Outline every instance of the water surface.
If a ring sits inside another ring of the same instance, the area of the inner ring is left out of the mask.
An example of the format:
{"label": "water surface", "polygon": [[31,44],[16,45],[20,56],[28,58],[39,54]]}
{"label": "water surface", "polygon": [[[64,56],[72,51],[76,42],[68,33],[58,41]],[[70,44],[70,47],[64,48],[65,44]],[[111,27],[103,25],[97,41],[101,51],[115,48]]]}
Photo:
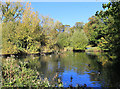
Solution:
{"label": "water surface", "polygon": [[[94,55],[89,53],[80,53],[67,52],[57,55],[55,54],[42,56],[38,56],[30,55],[21,57],[20,60],[25,61],[29,61],[30,65],[31,68],[39,71],[41,76],[44,78],[47,77],[53,84],[57,82],[58,79],[61,79],[62,82],[64,87],[68,87],[71,85],[75,87],[79,84],[79,86],[87,85],[87,87],[111,87],[118,86],[120,83],[120,75],[118,67],[112,64],[114,63],[110,62],[109,62],[106,56],[101,54]],[[18,60],[18,58],[15,59]]]}

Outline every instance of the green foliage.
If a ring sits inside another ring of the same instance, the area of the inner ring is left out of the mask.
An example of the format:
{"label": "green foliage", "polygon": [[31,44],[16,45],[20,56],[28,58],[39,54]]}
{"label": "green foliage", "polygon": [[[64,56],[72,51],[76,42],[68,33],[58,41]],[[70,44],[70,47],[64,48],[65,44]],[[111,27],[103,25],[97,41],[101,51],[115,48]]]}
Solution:
{"label": "green foliage", "polygon": [[3,87],[48,87],[50,86],[49,82],[45,77],[44,81],[41,77],[38,76],[40,75],[39,72],[36,71],[29,68],[26,68],[27,63],[28,64],[27,62],[21,62],[20,60],[18,64],[15,59],[12,57],[11,58],[7,58],[7,59],[3,61],[2,70],[2,77],[3,75],[2,79]]}
{"label": "green foliage", "polygon": [[15,21],[20,19],[24,10],[24,6],[19,2],[16,3],[8,1],[9,2],[0,2],[0,4],[1,8],[0,8],[2,13],[2,17],[0,19],[3,21],[1,22]]}
{"label": "green foliage", "polygon": [[84,32],[85,32],[89,40],[89,44],[94,46],[98,46],[99,42],[99,39],[105,35],[105,31],[104,33],[103,28],[105,26],[103,22],[102,24],[102,22],[98,17],[94,16],[93,16],[89,18],[89,22],[85,24],[84,28]]}
{"label": "green foliage", "polygon": [[79,31],[80,30],[75,31],[70,39],[71,44],[69,45],[73,47],[73,49],[79,49],[84,50],[86,47],[88,43],[88,40],[83,30]]}
{"label": "green foliage", "polygon": [[52,50],[57,41],[56,42],[56,38],[58,34],[57,28],[59,30],[60,30],[62,25],[62,23],[58,21],[57,20],[54,24],[54,20],[51,18],[46,16],[42,16],[42,22],[41,20],[42,25],[41,23],[42,27],[41,25],[42,29],[42,32],[45,36],[45,41],[44,39],[45,43],[44,41],[45,45],[42,46],[47,46],[42,48],[45,48],[44,51],[45,49],[46,51],[46,47],[47,49]]}
{"label": "green foliage", "polygon": [[[16,29],[16,44],[19,49],[19,50],[24,51],[29,53],[38,52],[39,52],[38,49],[39,49],[41,45],[40,42],[41,42],[40,38],[42,34],[40,28],[40,24],[39,26],[40,19],[38,17],[38,13],[31,10],[29,3],[27,3],[26,8],[24,11],[22,20],[22,24],[20,21],[17,28]],[[40,40],[37,40],[38,39]]]}
{"label": "green foliage", "polygon": [[70,38],[68,33],[64,32],[62,34],[61,32],[58,36],[58,40],[57,44],[59,44],[60,48],[62,48],[66,47],[70,45],[70,41],[69,40]]}
{"label": "green foliage", "polygon": [[107,48],[109,51],[114,52],[118,57],[120,52],[119,50],[120,46],[120,42],[119,37],[120,39],[119,35],[120,37],[120,24],[119,26],[120,22],[120,14],[119,16],[120,12],[120,1],[116,2],[111,2],[113,1],[109,2],[108,4],[103,4],[103,8],[109,8],[105,11],[97,12],[96,15],[103,20],[103,22],[107,25],[102,29],[104,30],[106,35],[104,37],[104,41],[101,41],[102,48],[106,49],[104,48]]}
{"label": "green foliage", "polygon": [[[23,7],[24,11],[21,15],[22,19],[17,19],[16,21],[13,17],[14,21],[12,20],[10,20],[4,21],[5,17],[3,17],[2,28],[2,40],[4,45],[3,45],[2,49],[4,54],[13,54],[18,53],[22,51],[22,52],[31,53],[40,52],[41,41],[42,43],[44,38],[44,37],[41,30],[40,30],[41,28],[39,24],[40,22],[40,18],[39,20],[38,13],[31,10],[33,9],[30,7],[30,3],[27,3],[25,8],[24,9]],[[17,2],[15,5],[10,2],[9,2],[12,8],[14,9],[16,4],[17,6],[18,4]],[[7,12],[3,12],[3,13],[7,13],[10,11],[5,11]],[[18,6],[18,9],[22,8]],[[6,6],[3,4],[2,4],[2,6]],[[21,5],[23,4],[18,3]],[[3,7],[1,8],[4,9]],[[19,12],[14,12],[17,13]],[[6,3],[8,3],[7,1]]]}
{"label": "green foliage", "polygon": [[82,22],[78,22],[75,24],[76,25],[70,28],[66,28],[64,32],[60,33],[58,36],[58,42],[57,42],[60,46],[61,48],[68,47],[72,47],[74,49],[79,49],[84,50],[86,47],[88,43],[88,41],[87,37],[84,32],[82,28],[83,24]]}
{"label": "green foliage", "polygon": [[119,41],[120,37],[119,38],[120,34],[120,14],[119,16],[120,12],[120,1],[116,2],[112,2],[112,1],[107,4],[104,4],[102,5],[104,9],[107,9],[104,11],[98,11],[96,12],[96,16],[91,16],[93,17],[89,18],[89,21],[86,25],[85,23],[84,30],[89,40],[89,43],[94,46],[99,46],[102,50],[109,51],[114,53],[114,55],[119,56],[120,50],[119,52],[120,44],[120,39]]}
{"label": "green foliage", "polygon": [[15,43],[14,44],[15,37],[15,33],[14,35],[15,29],[15,28],[17,24],[16,24],[13,22],[6,22],[8,23],[3,23],[2,26],[2,52],[5,54],[12,54],[20,52],[19,51],[16,45],[14,45]]}
{"label": "green foliage", "polygon": [[[41,78],[39,73],[36,68],[35,69],[34,63],[38,65],[39,62],[36,63],[37,60],[35,59],[25,60],[24,62],[16,60],[15,60],[14,56],[10,56],[12,57],[6,57],[8,58],[3,60],[2,71],[2,87],[62,87],[63,85],[60,79],[58,79],[57,83],[52,85],[53,84],[50,84],[47,78]],[[36,61],[33,61],[34,60]]]}
{"label": "green foliage", "polygon": [[79,29],[83,29],[83,24],[85,23],[81,22],[76,22],[75,25],[75,27]]}
{"label": "green foliage", "polygon": [[[34,12],[32,8],[31,7],[31,3],[26,3],[26,4],[15,2],[17,3],[7,2],[3,2],[5,3],[0,3],[2,6],[2,11],[3,17],[1,18],[2,20],[2,43],[3,41],[2,49],[2,53],[5,54],[16,54],[21,52],[26,53],[37,53],[42,51],[43,52],[51,52],[55,50],[59,50],[59,48],[69,47],[78,48],[84,49],[86,45],[86,38],[84,34],[81,29],[83,28],[83,22],[76,22],[75,26],[71,27],[68,25],[64,25],[60,22],[59,21],[53,22],[55,21],[51,18],[47,16],[39,16],[38,12]],[[78,29],[78,33],[76,32]],[[58,47],[57,49],[55,48]],[[74,40],[75,38],[75,42]]]}

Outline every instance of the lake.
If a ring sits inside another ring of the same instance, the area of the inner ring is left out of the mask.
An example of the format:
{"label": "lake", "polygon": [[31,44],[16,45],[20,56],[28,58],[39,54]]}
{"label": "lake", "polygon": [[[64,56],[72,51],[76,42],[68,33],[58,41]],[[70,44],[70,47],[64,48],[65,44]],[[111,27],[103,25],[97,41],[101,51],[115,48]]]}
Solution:
{"label": "lake", "polygon": [[63,86],[66,87],[72,86],[75,87],[79,85],[79,86],[83,86],[85,85],[88,87],[114,87],[119,86],[120,82],[120,74],[118,66],[120,65],[113,63],[113,62],[108,60],[107,56],[104,54],[96,53],[74,52],[64,52],[66,53],[48,55],[40,56],[31,55],[16,57],[16,60],[20,60],[25,62],[26,61],[30,63],[30,68],[34,69],[39,71],[41,77],[45,78],[46,77],[48,78],[51,84],[53,84],[57,83],[58,78],[59,79],[63,82]]}

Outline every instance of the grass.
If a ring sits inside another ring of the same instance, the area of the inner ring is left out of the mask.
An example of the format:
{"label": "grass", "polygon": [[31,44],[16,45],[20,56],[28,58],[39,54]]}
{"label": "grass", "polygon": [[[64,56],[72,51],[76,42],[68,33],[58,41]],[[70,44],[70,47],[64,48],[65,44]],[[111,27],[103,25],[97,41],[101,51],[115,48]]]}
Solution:
{"label": "grass", "polygon": [[88,48],[84,51],[87,52],[102,52],[102,50],[98,47],[86,47]]}

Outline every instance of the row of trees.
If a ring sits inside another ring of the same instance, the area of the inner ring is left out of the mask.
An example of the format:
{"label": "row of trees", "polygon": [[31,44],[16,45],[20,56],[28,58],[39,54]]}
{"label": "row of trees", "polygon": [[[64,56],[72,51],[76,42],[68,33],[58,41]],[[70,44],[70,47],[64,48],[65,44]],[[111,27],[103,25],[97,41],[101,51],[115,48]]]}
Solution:
{"label": "row of trees", "polygon": [[75,49],[77,48],[81,49],[85,49],[86,46],[88,42],[86,35],[84,34],[83,27],[83,23],[81,22],[76,22],[75,26],[71,27],[68,25],[63,25],[61,22],[57,21],[56,22],[51,18],[47,16],[39,16],[38,12],[33,11],[33,10],[31,7],[31,3],[27,3],[13,2],[1,2],[0,5],[1,3],[2,18],[1,16],[2,24],[2,45],[1,49],[3,54],[13,54],[21,52],[32,53],[37,53],[42,51],[48,52],[65,48],[66,47],[71,47]]}
{"label": "row of trees", "polygon": [[1,20],[2,20],[1,26],[2,24],[2,46],[1,48],[3,53],[10,54],[17,53],[21,52],[34,53],[42,51],[48,52],[61,49],[68,47],[74,49],[85,49],[87,45],[91,44],[90,45],[99,47],[103,50],[110,51],[116,55],[119,55],[120,51],[119,52],[120,44],[120,24],[120,1],[118,2],[112,2],[112,1],[107,4],[103,4],[103,8],[106,9],[107,7],[107,10],[103,11],[97,11],[95,15],[89,18],[89,22],[84,25],[84,23],[80,22],[76,22],[76,24],[72,27],[69,26],[71,25],[63,25],[61,22],[57,21],[56,22],[51,18],[48,16],[39,16],[38,12],[33,11],[33,10],[30,3],[24,3],[16,2],[18,3],[10,2],[0,2],[2,14]]}

